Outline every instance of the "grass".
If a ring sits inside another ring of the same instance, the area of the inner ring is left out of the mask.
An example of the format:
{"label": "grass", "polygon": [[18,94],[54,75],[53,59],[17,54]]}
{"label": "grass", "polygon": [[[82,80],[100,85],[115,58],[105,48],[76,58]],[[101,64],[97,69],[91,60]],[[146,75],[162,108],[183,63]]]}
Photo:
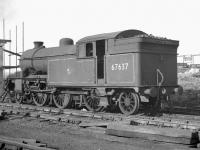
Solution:
{"label": "grass", "polygon": [[200,90],[200,78],[194,77],[191,75],[183,74],[179,74],[178,77],[178,84],[182,86],[184,89],[185,90]]}
{"label": "grass", "polygon": [[178,76],[178,84],[183,87],[184,90],[183,95],[179,96],[175,95],[174,94],[171,98],[173,105],[180,106],[192,107],[193,106],[200,106],[200,78],[195,77],[191,74],[179,73]]}

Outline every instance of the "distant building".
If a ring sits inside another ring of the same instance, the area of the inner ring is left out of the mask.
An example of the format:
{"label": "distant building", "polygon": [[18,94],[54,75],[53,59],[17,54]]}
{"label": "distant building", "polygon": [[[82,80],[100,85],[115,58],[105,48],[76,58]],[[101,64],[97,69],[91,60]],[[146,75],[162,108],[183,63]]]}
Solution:
{"label": "distant building", "polygon": [[181,55],[177,57],[177,62],[180,63],[187,63],[188,65],[195,64],[200,64],[200,54],[195,54],[197,55]]}
{"label": "distant building", "polygon": [[194,55],[193,58],[193,64],[200,64],[200,54],[198,55]]}

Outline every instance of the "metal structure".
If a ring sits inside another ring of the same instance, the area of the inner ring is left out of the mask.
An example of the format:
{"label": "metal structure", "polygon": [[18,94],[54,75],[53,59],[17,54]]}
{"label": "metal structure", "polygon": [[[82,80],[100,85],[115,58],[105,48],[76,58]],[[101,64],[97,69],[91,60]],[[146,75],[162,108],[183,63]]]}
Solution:
{"label": "metal structure", "polygon": [[[9,39],[10,43],[9,44],[9,50],[5,49],[6,48],[2,46],[0,47],[3,47],[2,52],[3,50],[2,54],[3,52],[3,58],[1,60],[3,61],[3,65],[1,66],[3,69],[3,76],[5,79],[6,75],[7,77],[6,70],[9,70],[8,75],[12,74],[11,73],[11,69],[15,69],[16,76],[17,76],[17,72],[19,67],[18,62],[19,57],[21,56],[18,52],[18,30],[16,25],[15,34],[16,32],[15,37],[15,52],[12,51],[11,44],[11,30],[9,30]],[[24,51],[24,21],[22,24],[22,52]],[[7,38],[5,38],[6,36],[6,30],[5,32],[6,27],[5,23],[5,19],[2,20],[3,30],[3,40]],[[8,66],[4,65],[7,63],[5,63],[6,57],[5,53],[8,53],[9,60],[9,64]],[[15,56],[15,65],[11,64],[11,56]]]}
{"label": "metal structure", "polygon": [[[22,56],[20,54],[16,52],[16,53],[9,50],[6,50],[4,47],[4,46],[7,42],[11,42],[11,40],[0,39],[0,51],[1,53],[5,52],[11,54],[11,55],[15,55],[17,57],[18,56]],[[20,66],[15,65],[17,66],[10,66],[12,65],[6,66],[3,64],[5,63],[2,63],[1,68],[4,69],[8,69],[12,68],[10,69],[14,68],[18,68]],[[2,56],[1,61],[3,62],[4,60]]]}
{"label": "metal structure", "polygon": [[95,111],[99,111],[106,107],[110,109],[120,108],[121,112],[127,115],[137,113],[141,105],[158,108],[160,107],[161,100],[169,100],[168,94],[177,93],[181,94],[182,88],[177,85],[177,49],[179,42],[174,40],[170,40],[165,38],[160,38],[150,35],[138,30],[125,30],[125,31],[89,36],[81,39],[74,45],[72,39],[67,38],[61,39],[59,47],[45,48],[42,42],[35,42],[34,48],[23,52],[20,61],[20,67],[22,71],[20,79],[10,75],[7,81],[7,89],[12,97],[20,103],[33,101],[36,105],[41,106],[54,103],[57,107],[62,108],[70,107],[71,108],[78,108],[85,107],[90,110]]}
{"label": "metal structure", "polygon": [[11,40],[1,39],[0,40],[0,65],[1,73],[0,74],[2,75],[0,79],[1,79],[2,82],[3,78],[3,74],[4,60],[4,52],[11,52],[9,51],[4,49],[4,45],[9,42],[11,42]]}
{"label": "metal structure", "polygon": [[8,42],[12,42],[10,40],[0,39],[0,93],[4,92],[3,91],[3,87],[4,75],[4,53],[3,53],[5,49],[4,50],[4,45]]}

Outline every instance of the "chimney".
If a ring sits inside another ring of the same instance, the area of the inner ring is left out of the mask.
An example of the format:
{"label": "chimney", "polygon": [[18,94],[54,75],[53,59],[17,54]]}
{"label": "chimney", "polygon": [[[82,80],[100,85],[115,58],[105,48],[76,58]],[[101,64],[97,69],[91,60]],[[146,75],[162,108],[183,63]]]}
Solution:
{"label": "chimney", "polygon": [[34,43],[34,47],[35,49],[39,48],[43,46],[43,42],[39,41],[35,41]]}

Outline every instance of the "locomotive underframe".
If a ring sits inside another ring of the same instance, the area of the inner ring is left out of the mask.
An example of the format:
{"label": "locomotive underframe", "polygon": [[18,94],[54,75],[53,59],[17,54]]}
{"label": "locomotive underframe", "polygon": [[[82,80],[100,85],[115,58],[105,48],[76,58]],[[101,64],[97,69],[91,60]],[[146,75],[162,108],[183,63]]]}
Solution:
{"label": "locomotive underframe", "polygon": [[[11,89],[8,85],[8,91],[10,91],[11,100],[20,103],[33,103],[39,106],[50,105],[54,104],[58,107],[63,109],[66,108],[81,108],[85,107],[91,111],[99,111],[108,108],[115,111],[119,108],[123,114],[129,115],[137,112],[141,106],[139,105],[143,104],[143,106],[152,107],[159,109],[161,105],[161,101],[169,101],[169,93],[173,94],[179,86],[160,86],[156,85],[150,86],[123,86],[119,87],[115,86],[92,86],[88,87],[84,86],[72,86],[58,87],[48,86],[46,78],[39,78],[38,74],[36,78],[7,78],[15,84],[14,89]],[[145,105],[149,103],[151,105]],[[21,86],[18,84],[21,83]]]}

